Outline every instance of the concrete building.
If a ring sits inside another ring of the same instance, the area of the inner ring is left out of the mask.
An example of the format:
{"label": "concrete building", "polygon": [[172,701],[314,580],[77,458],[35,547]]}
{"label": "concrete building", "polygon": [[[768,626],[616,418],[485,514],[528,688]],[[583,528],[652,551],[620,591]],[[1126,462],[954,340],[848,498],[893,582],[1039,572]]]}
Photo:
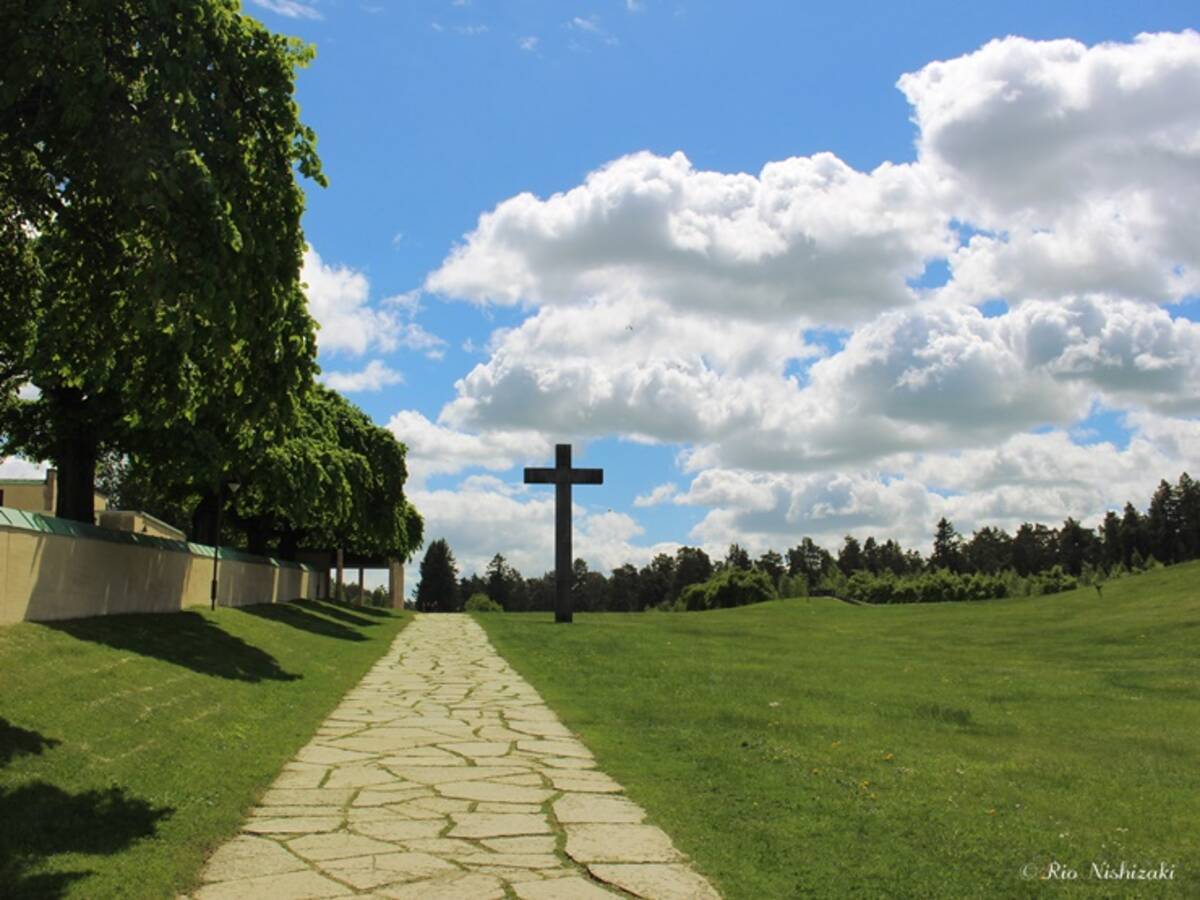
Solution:
{"label": "concrete building", "polygon": [[[56,510],[58,494],[58,482],[56,469],[48,469],[44,480],[30,479],[0,479],[0,506],[53,516]],[[108,508],[108,497],[101,492],[95,491],[95,508],[98,522],[102,512]]]}

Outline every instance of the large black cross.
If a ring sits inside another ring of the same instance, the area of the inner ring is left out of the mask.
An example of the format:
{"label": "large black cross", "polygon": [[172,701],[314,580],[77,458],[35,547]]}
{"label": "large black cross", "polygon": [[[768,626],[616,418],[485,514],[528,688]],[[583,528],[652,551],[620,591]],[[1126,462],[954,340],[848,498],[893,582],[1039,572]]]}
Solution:
{"label": "large black cross", "polygon": [[570,444],[556,444],[556,464],[554,468],[524,468],[524,482],[528,484],[539,483],[553,483],[556,487],[555,503],[556,541],[555,559],[556,567],[556,588],[555,621],[570,623],[573,618],[570,593],[573,564],[572,555],[572,484],[603,484],[603,470],[598,468],[584,469],[572,469],[571,464],[572,448]]}

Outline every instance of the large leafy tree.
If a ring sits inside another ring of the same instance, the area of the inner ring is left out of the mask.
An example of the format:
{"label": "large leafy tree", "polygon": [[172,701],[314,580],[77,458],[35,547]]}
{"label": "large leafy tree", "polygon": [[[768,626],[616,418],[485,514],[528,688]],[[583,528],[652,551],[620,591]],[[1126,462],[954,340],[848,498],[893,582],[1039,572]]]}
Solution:
{"label": "large leafy tree", "polygon": [[302,400],[296,426],[281,441],[256,445],[242,457],[235,471],[243,485],[237,496],[236,517],[247,533],[250,550],[263,553],[278,538],[280,555],[290,559],[298,546],[339,547],[356,554],[408,559],[422,541],[422,520],[405,497],[406,449],[389,431],[374,424],[364,412],[330,389],[314,384]]}
{"label": "large leafy tree", "polygon": [[[197,439],[215,435],[202,458],[219,479],[242,424],[252,422],[259,433],[278,432],[314,371],[314,332],[298,279],[304,242],[299,222],[304,202],[295,172],[323,184],[313,133],[300,122],[292,94],[296,69],[311,59],[311,48],[273,34],[239,11],[237,0],[10,0],[0,22],[0,290],[5,302],[0,329],[0,429],[9,448],[54,461],[60,472],[59,515],[90,521],[96,458],[104,449],[164,453],[171,448],[164,435],[205,411],[221,428],[197,430]],[[26,381],[40,389],[38,400],[19,402],[14,391]],[[10,333],[10,317],[24,324]]]}
{"label": "large leafy tree", "polygon": [[[408,559],[422,541],[423,522],[403,493],[407,475],[405,446],[340,394],[314,383],[300,400],[292,427],[280,435],[254,438],[249,447],[233,456],[228,478],[240,486],[235,496],[227,489],[221,497],[225,508],[225,541],[231,529],[245,534],[247,550],[257,553],[277,552],[284,558],[293,559],[298,548],[330,549],[339,547],[357,555]],[[123,506],[147,510],[185,529],[190,518],[192,539],[216,542],[207,516],[195,514],[217,500],[209,482],[194,475],[204,467],[184,464],[195,457],[191,451],[165,457],[142,455],[105,460],[103,483]],[[178,428],[180,442],[187,440],[188,429]]]}
{"label": "large leafy tree", "polygon": [[689,585],[707,581],[713,575],[713,565],[711,559],[703,549],[684,546],[676,550],[675,561],[675,576],[672,594],[676,597]]}
{"label": "large leafy tree", "polygon": [[989,526],[984,526],[974,532],[969,541],[965,542],[962,549],[965,571],[995,574],[1012,566],[1012,538],[1002,529]]}

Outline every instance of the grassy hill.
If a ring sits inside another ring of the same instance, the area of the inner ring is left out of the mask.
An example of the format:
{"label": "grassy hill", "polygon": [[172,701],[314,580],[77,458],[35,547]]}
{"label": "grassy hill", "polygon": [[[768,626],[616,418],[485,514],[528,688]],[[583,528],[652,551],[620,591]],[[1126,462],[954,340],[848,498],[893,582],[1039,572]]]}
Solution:
{"label": "grassy hill", "polygon": [[115,616],[0,628],[0,898],[168,898],[189,887],[207,853],[236,831],[245,813],[343,695],[383,653],[410,616],[312,602],[151,615]]}
{"label": "grassy hill", "polygon": [[[728,897],[755,900],[801,896],[1013,897],[1079,893],[1094,896],[1200,896],[1200,563],[1191,563],[1106,584],[1055,596],[976,603],[854,608],[834,600],[791,600],[707,613],[578,616],[574,626],[554,626],[547,616],[478,616],[498,648],[596,752],[601,766],[622,782]],[[1174,881],[1102,881],[1093,877],[1092,865],[1116,867],[1173,865]],[[1040,877],[1070,870],[1079,873],[1074,881]]]}

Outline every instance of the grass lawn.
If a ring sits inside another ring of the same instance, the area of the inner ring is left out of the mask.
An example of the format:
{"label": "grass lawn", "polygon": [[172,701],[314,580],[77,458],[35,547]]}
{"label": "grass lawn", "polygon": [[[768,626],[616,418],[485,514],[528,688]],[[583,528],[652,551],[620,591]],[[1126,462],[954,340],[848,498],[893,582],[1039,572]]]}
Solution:
{"label": "grass lawn", "polygon": [[[578,615],[574,626],[554,626],[548,615],[478,615],[495,645],[596,752],[600,766],[617,778],[728,898],[855,897],[1200,896],[1200,562],[1106,584],[1100,599],[1092,588],[1053,597],[975,603],[855,608],[833,600],[791,600],[707,613]],[[1091,877],[1091,864],[1174,866],[1174,882],[1103,882]],[[1079,873],[1076,881],[1037,879],[1052,862]]]}
{"label": "grass lawn", "polygon": [[380,656],[409,617],[403,614],[308,602],[171,614],[117,616],[0,628],[0,896],[7,898],[169,898],[191,886],[207,853],[236,830],[245,812],[338,701]]}

